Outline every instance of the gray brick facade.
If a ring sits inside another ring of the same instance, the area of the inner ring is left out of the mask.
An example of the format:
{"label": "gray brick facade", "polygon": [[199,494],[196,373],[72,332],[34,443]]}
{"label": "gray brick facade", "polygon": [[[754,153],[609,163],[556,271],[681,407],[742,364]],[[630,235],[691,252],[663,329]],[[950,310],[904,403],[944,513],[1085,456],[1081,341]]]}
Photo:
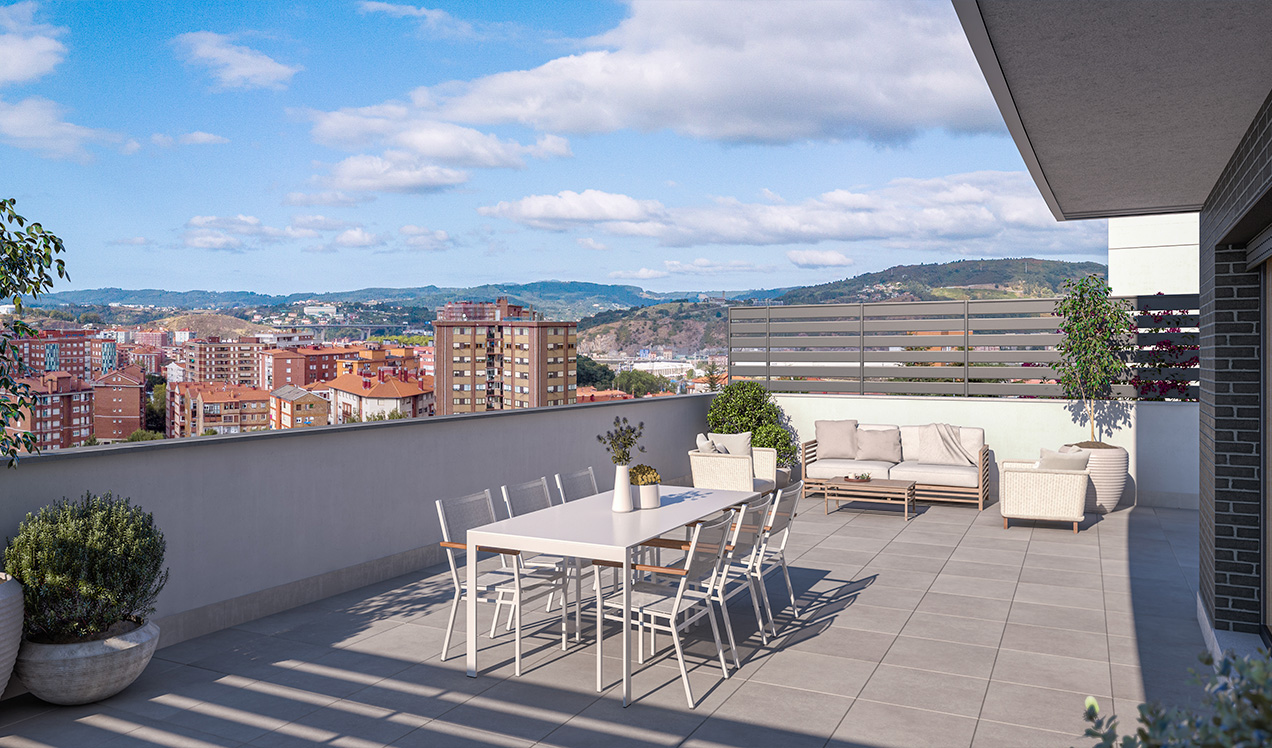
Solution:
{"label": "gray brick facade", "polygon": [[1261,109],[1213,189],[1201,213],[1200,246],[1201,373],[1200,378],[1200,531],[1201,595],[1216,629],[1258,633],[1262,622],[1264,558],[1263,465],[1265,450],[1262,401],[1263,377],[1262,283],[1260,269],[1247,270],[1245,243],[1261,226],[1254,207],[1266,203],[1272,187],[1272,96]]}

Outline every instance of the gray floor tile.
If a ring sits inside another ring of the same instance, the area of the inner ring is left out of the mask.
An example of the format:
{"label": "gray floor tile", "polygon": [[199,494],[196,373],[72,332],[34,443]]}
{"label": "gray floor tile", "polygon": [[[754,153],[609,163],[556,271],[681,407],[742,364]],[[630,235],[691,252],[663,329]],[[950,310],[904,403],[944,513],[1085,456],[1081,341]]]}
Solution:
{"label": "gray floor tile", "polygon": [[899,633],[909,617],[911,612],[903,609],[873,606],[857,601],[835,614],[832,622],[832,626],[891,634]]}
{"label": "gray floor tile", "polygon": [[927,590],[936,578],[938,574],[930,572],[912,571],[868,566],[862,569],[860,576],[874,579],[878,583],[882,585],[920,590]]}
{"label": "gray floor tile", "polygon": [[360,745],[386,745],[406,735],[428,721],[413,715],[357,702],[341,700],[252,741],[252,746],[259,748],[297,748],[316,744],[337,745],[356,742]]}
{"label": "gray floor tile", "polygon": [[1026,570],[1053,570],[1079,573],[1080,575],[1097,574],[1101,572],[1101,559],[1088,557],[1061,555],[1037,554],[1027,554],[1022,566]]}
{"label": "gray floor tile", "polygon": [[984,679],[881,664],[865,685],[857,698],[924,709],[939,709],[944,712],[975,718],[979,713],[988,682]]}
{"label": "gray floor tile", "polygon": [[993,647],[997,646],[1002,636],[1004,622],[914,611],[902,630],[901,635]]}
{"label": "gray floor tile", "polygon": [[946,564],[946,560],[938,557],[929,557],[898,554],[885,550],[874,557],[866,567],[867,571],[873,568],[905,570],[938,573]]}
{"label": "gray floor tile", "polygon": [[958,547],[951,556],[952,560],[982,563],[989,563],[1020,567],[1025,558],[1024,550],[1005,549],[999,548],[995,549],[970,547]]}
{"label": "gray floor tile", "polygon": [[907,542],[902,539],[892,541],[887,545],[886,550],[889,554],[906,555],[941,559],[944,560],[950,557],[954,549],[943,545],[935,545]]}
{"label": "gray floor tile", "polygon": [[789,650],[775,653],[748,681],[756,683],[765,683],[826,693],[851,698],[857,695],[875,669],[876,663],[847,658],[831,663],[822,655],[799,651]]}
{"label": "gray floor tile", "polygon": [[942,569],[942,573],[988,580],[1007,581],[1017,581],[1021,573],[1020,565],[1009,565],[950,559]]}
{"label": "gray floor tile", "polygon": [[1075,744],[1080,745],[1084,743],[1080,734],[1069,734],[981,720],[978,724],[975,736],[972,742],[972,748],[1072,748]]}
{"label": "gray floor tile", "polygon": [[1109,662],[1109,637],[1103,634],[1009,623],[1003,633],[1000,648],[1044,654],[1059,655],[1105,662]]}
{"label": "gray floor tile", "polygon": [[1108,662],[1004,649],[999,651],[993,670],[992,680],[1059,690],[1081,692],[1096,696],[1112,696],[1112,690]]}
{"label": "gray floor tile", "polygon": [[713,748],[717,746],[768,748],[772,746],[822,746],[838,726],[852,703],[851,698],[778,686],[747,683],[738,688],[683,744],[687,748]]}
{"label": "gray floor tile", "polygon": [[1098,633],[1105,633],[1105,613],[1101,610],[1081,608],[1073,608],[1016,601],[1012,603],[1007,622]]}
{"label": "gray floor tile", "polygon": [[877,663],[882,659],[895,638],[895,635],[851,629],[826,627],[808,627],[783,634],[780,646],[799,651],[809,652],[815,654],[856,659]]}
{"label": "gray floor tile", "polygon": [[858,599],[864,604],[881,607],[896,608],[906,610],[914,610],[923,598],[925,591],[908,588],[891,586],[881,583],[872,585],[860,591]]}
{"label": "gray floor tile", "polygon": [[1096,545],[1061,542],[1053,537],[1043,540],[1036,535],[1031,538],[1027,556],[1042,555],[1054,555],[1083,558],[1096,559],[1100,558],[1100,548]]}
{"label": "gray floor tile", "polygon": [[535,743],[498,732],[487,731],[467,726],[435,721],[413,731],[392,744],[396,748],[527,748]]}
{"label": "gray floor tile", "polygon": [[943,573],[931,584],[930,592],[1003,600],[1011,600],[1016,589],[1017,582],[960,576],[955,574]]}
{"label": "gray floor tile", "polygon": [[982,619],[993,621],[1006,621],[1012,606],[1010,601],[935,592],[929,592],[920,603],[916,610],[922,612]]}
{"label": "gray floor tile", "polygon": [[998,652],[997,648],[928,639],[899,636],[883,659],[882,664],[907,667],[979,678],[989,678]]}
{"label": "gray floor tile", "polygon": [[976,720],[967,717],[888,704],[858,700],[849,711],[827,745],[831,748],[958,748],[969,746],[976,726]]}
{"label": "gray floor tile", "polygon": [[982,721],[986,720],[1060,732],[1080,736],[1087,726],[1083,718],[1086,698],[1089,694],[1063,691],[995,681],[991,680],[980,716]]}

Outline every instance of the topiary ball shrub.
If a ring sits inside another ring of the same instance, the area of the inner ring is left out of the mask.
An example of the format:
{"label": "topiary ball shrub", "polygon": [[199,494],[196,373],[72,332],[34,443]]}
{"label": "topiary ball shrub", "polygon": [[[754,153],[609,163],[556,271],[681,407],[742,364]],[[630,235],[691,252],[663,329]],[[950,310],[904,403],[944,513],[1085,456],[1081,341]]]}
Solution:
{"label": "topiary ball shrub", "polygon": [[124,620],[141,624],[154,610],[155,600],[169,577],[163,566],[166,548],[164,537],[150,513],[131,505],[130,499],[116,499],[109,493],[97,497],[90,492],[78,501],[65,500],[27,516],[4,552],[5,571],[23,583],[25,600],[24,634],[37,643],[70,643],[116,634],[111,628]]}
{"label": "topiary ball shrub", "polygon": [[765,447],[778,449],[778,465],[788,467],[794,464],[797,453],[795,436],[782,424],[783,414],[764,386],[756,382],[744,381],[727,385],[713,399],[707,415],[708,428],[711,432],[730,434],[752,432],[752,447]]}

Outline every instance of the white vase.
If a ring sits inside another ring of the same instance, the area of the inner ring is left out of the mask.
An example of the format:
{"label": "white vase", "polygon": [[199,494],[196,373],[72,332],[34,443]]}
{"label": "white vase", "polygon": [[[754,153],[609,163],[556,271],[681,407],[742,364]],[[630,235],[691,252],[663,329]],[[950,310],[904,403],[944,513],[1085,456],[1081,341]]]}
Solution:
{"label": "white vase", "polygon": [[643,485],[639,486],[639,508],[642,510],[659,508],[660,504],[660,486],[656,484],[651,485]]}
{"label": "white vase", "polygon": [[611,511],[618,513],[624,513],[633,511],[632,488],[630,482],[630,466],[625,465],[615,465],[615,478]]}
{"label": "white vase", "polygon": [[1121,447],[1109,449],[1090,449],[1087,470],[1090,477],[1086,510],[1090,512],[1107,513],[1114,511],[1120,502],[1128,477],[1129,456],[1127,450]]}
{"label": "white vase", "polygon": [[0,573],[0,694],[4,691],[10,677],[17,654],[21,645],[24,613],[24,603],[23,588],[20,582],[5,573]]}

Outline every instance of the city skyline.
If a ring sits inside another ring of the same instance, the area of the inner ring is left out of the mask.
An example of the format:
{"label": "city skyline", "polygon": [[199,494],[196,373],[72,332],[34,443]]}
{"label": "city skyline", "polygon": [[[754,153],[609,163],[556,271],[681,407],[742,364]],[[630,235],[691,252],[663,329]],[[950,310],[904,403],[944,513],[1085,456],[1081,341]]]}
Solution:
{"label": "city skyline", "polygon": [[320,7],[246,3],[200,8],[154,3],[107,5],[21,2],[0,9],[0,158],[19,211],[66,239],[71,280],[55,291],[102,287],[317,292],[377,286],[457,286],[556,279],[638,285],[654,291],[749,289],[815,284],[901,264],[1005,256],[1104,261],[1105,222],[1056,223],[1038,195],[1005,129],[955,16],[948,4],[819,3],[802,6],[718,3],[598,3],[543,11],[513,4],[339,2]]}

